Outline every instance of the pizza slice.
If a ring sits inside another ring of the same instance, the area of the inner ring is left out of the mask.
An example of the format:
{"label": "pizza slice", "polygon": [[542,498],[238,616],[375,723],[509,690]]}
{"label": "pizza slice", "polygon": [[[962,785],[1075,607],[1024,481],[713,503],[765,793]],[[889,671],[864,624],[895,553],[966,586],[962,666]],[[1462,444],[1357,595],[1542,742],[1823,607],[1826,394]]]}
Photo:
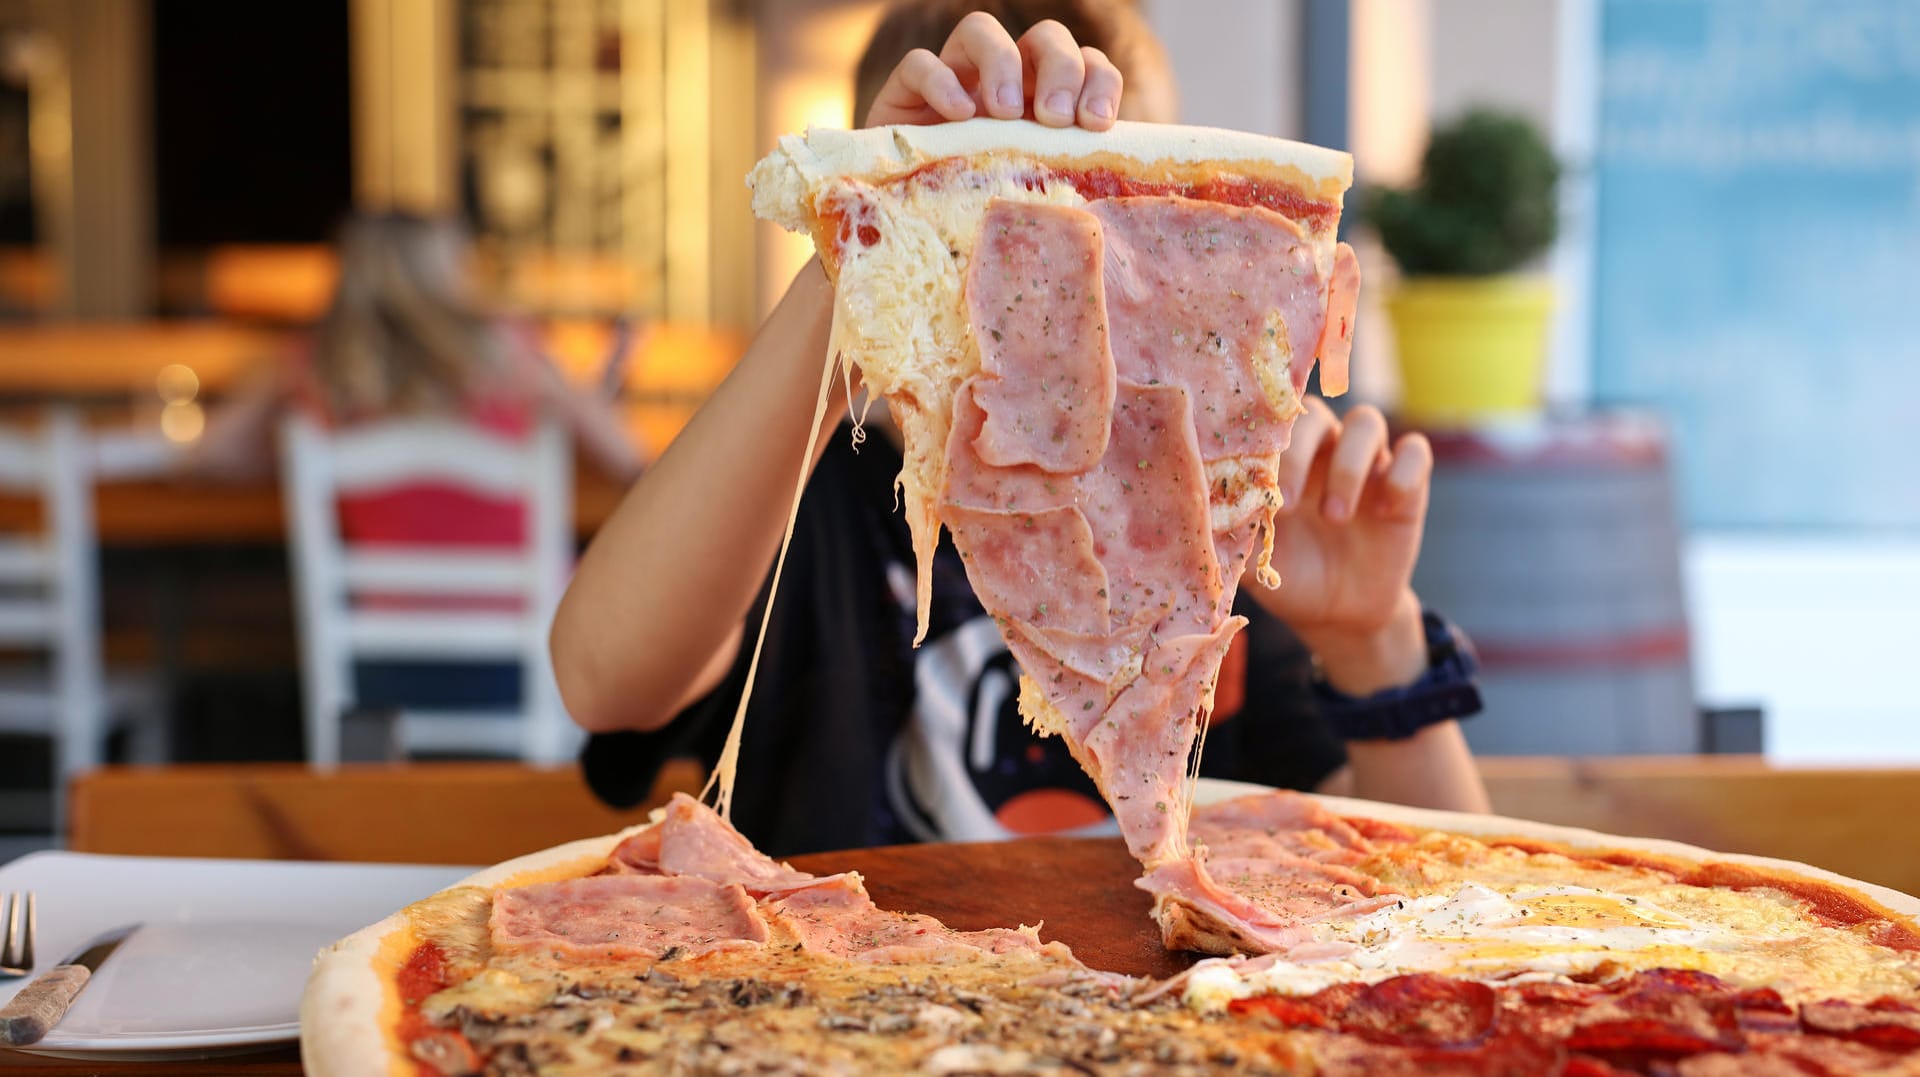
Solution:
{"label": "pizza slice", "polygon": [[1351,250],[1334,239],[1352,164],[1347,154],[1275,139],[1201,128],[1121,123],[1105,134],[1012,121],[979,120],[929,127],[813,131],[786,139],[752,174],[755,213],[812,235],[837,289],[832,350],[885,399],[905,438],[900,487],[920,566],[919,631],[927,626],[930,558],[945,524],[977,592],[1021,666],[1020,711],[1037,732],[1062,736],[1103,792],[1146,875],[1169,946],[1210,950],[1269,949],[1284,941],[1225,902],[1187,838],[1191,780],[1220,662],[1243,620],[1230,612],[1238,582],[1250,563],[1269,587],[1277,465],[1316,359],[1326,392],[1344,391],[1358,272]]}

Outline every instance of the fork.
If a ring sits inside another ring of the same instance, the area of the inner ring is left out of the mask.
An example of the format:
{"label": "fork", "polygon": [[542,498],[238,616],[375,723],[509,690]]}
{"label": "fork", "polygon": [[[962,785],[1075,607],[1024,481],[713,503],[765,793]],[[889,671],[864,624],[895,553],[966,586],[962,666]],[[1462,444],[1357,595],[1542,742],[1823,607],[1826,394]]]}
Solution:
{"label": "fork", "polygon": [[21,978],[32,972],[34,964],[34,942],[36,930],[36,904],[34,892],[11,892],[7,897],[4,915],[4,934],[0,936],[0,979]]}

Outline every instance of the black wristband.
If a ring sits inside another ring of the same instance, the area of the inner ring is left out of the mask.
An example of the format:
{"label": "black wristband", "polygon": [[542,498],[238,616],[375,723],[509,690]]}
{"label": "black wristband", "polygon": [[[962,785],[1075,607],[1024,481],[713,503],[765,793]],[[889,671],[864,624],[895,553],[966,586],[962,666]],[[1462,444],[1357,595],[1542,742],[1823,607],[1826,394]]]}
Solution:
{"label": "black wristband", "polygon": [[1405,740],[1420,730],[1443,721],[1469,718],[1483,709],[1483,701],[1473,679],[1479,665],[1470,643],[1460,631],[1436,613],[1423,610],[1422,620],[1428,652],[1428,666],[1421,676],[1407,685],[1385,689],[1365,697],[1352,697],[1333,688],[1316,672],[1312,691],[1330,728],[1344,740]]}

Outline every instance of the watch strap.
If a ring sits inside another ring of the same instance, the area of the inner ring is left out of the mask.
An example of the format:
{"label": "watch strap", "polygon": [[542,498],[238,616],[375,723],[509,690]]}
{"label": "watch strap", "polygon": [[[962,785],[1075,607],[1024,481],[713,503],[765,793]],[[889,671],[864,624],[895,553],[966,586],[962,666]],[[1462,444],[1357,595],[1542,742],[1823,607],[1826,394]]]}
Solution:
{"label": "watch strap", "polygon": [[1422,620],[1428,651],[1428,667],[1415,681],[1361,697],[1350,696],[1332,687],[1316,672],[1313,689],[1324,719],[1343,740],[1405,740],[1426,727],[1448,720],[1465,719],[1483,710],[1484,704],[1474,678],[1479,666],[1469,641],[1456,627],[1434,612],[1423,609]]}

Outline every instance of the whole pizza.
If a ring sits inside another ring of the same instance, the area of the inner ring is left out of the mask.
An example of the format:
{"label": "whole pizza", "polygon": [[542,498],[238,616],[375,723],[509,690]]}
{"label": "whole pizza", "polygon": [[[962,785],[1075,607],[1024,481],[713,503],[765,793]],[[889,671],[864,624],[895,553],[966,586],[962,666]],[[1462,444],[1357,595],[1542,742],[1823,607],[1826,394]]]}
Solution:
{"label": "whole pizza", "polygon": [[1260,791],[1197,806],[1195,777],[1221,659],[1244,621],[1230,611],[1243,574],[1269,586],[1277,465],[1316,364],[1326,393],[1343,391],[1359,268],[1336,234],[1352,161],[1331,150],[1213,129],[1120,124],[1102,135],[1017,121],[790,135],[751,175],[756,213],[812,235],[836,287],[833,345],[822,366],[818,412],[842,365],[885,399],[905,438],[901,497],[924,568],[944,526],[1021,669],[1020,711],[1037,732],[1063,737],[1108,801],[1167,949],[1215,956],[1157,982],[1090,967],[1034,925],[967,931],[875,903],[858,874],[807,874],[760,854],[727,820],[742,722],[737,718],[714,778],[714,805],[680,796],[647,826],[510,861],[393,915],[322,954],[303,1003],[303,1058],[313,1074],[753,1073],[1824,1074],[1920,1073],[1920,901],[1808,868],[1515,822]]}
{"label": "whole pizza", "polygon": [[1718,1074],[1920,1073],[1920,901],[1806,868],[1527,823],[1264,791],[1198,807],[1192,827],[1219,879],[1294,934],[1287,948],[1254,958],[1206,959],[1172,980],[1134,979],[1087,967],[1032,927],[957,932],[929,917],[877,908],[858,875],[805,875],[759,854],[708,807],[681,796],[649,826],[536,854],[488,870],[346,939],[322,956],[303,1004],[303,1057],[310,1074],[841,1073]]}

